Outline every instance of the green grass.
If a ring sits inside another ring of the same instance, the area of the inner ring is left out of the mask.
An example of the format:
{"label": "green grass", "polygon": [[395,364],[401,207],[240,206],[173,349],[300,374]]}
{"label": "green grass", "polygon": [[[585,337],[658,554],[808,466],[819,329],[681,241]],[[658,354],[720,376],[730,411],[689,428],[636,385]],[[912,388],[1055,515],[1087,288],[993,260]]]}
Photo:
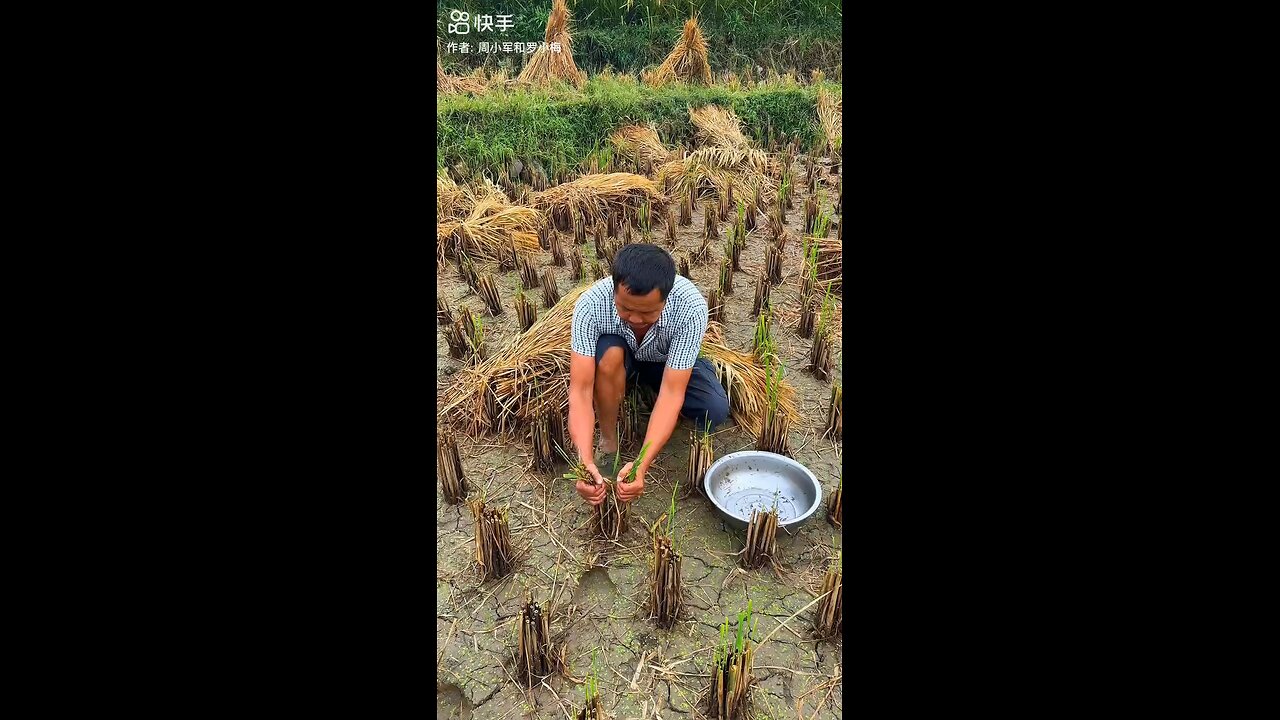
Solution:
{"label": "green grass", "polygon": [[[746,134],[761,146],[774,136],[780,139],[799,138],[804,144],[820,139],[822,131],[816,115],[817,86],[786,83],[769,83],[738,91],[721,85],[709,88],[678,85],[655,89],[622,78],[592,78],[581,92],[565,87],[535,91],[523,90],[491,92],[481,96],[437,95],[437,168],[462,162],[472,171],[484,170],[495,173],[515,159],[540,161],[549,176],[561,168],[575,171],[590,154],[607,148],[609,134],[631,122],[654,124],[665,144],[693,148],[693,131],[687,109],[712,103],[730,106],[743,122]],[[823,83],[839,97],[839,84]]]}

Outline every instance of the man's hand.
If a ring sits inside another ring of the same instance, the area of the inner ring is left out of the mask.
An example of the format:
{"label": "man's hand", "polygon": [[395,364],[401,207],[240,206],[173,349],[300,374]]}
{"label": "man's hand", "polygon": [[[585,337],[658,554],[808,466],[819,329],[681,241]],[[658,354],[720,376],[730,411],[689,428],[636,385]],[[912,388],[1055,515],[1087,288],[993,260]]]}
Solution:
{"label": "man's hand", "polygon": [[594,506],[601,504],[604,500],[606,495],[605,485],[597,467],[594,463],[585,463],[587,471],[590,477],[588,481],[579,480],[576,485],[577,492],[588,502]]}
{"label": "man's hand", "polygon": [[617,494],[620,501],[630,502],[636,499],[644,492],[646,467],[642,464],[636,468],[635,478],[630,482],[624,482],[635,463],[632,461],[623,466],[618,476]]}

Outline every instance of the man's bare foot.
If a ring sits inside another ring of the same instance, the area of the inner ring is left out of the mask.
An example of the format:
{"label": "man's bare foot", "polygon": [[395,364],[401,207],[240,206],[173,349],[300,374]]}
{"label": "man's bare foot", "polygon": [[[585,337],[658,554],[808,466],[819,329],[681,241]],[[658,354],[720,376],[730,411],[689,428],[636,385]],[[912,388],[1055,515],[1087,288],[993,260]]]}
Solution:
{"label": "man's bare foot", "polygon": [[602,433],[600,437],[599,448],[601,452],[607,455],[612,455],[618,450],[618,440],[615,438],[608,438]]}

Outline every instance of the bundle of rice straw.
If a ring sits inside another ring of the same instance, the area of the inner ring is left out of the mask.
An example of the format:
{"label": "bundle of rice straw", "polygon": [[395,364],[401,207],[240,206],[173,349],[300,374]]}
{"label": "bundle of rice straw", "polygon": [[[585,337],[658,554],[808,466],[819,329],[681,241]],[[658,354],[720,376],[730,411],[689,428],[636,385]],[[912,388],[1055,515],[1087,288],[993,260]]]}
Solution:
{"label": "bundle of rice straw", "polygon": [[[552,412],[567,414],[571,331],[573,307],[579,296],[590,286],[582,285],[569,292],[531,327],[513,338],[477,366],[460,370],[446,392],[440,413],[452,422],[477,434],[490,431],[512,442],[523,436],[543,407]],[[711,361],[727,391],[733,418],[745,431],[758,436],[768,401],[767,372],[754,355],[733,350],[724,343],[722,329],[718,323],[710,323],[703,342],[701,355]],[[799,420],[794,388],[783,380],[778,386],[778,409],[794,420]]]}
{"label": "bundle of rice straw", "polygon": [[507,204],[507,198],[503,191],[487,177],[480,183],[460,186],[445,174],[437,174],[437,223],[444,219],[461,220],[467,218],[481,200],[491,199],[501,204]]}
{"label": "bundle of rice straw", "polygon": [[[441,413],[460,425],[470,427],[474,433],[492,429],[501,437],[512,438],[522,433],[544,407],[554,413],[567,413],[571,331],[573,307],[578,298],[591,285],[582,285],[565,294],[556,306],[548,311],[527,330],[514,337],[477,367],[460,371],[446,393]],[[497,409],[497,417],[489,417],[490,407]]]}
{"label": "bundle of rice straw", "polygon": [[749,141],[741,131],[741,121],[731,109],[724,109],[714,105],[707,105],[697,109],[689,108],[690,121],[695,127],[695,137],[705,146],[731,148],[745,150],[749,148]]}
{"label": "bundle of rice straw", "polygon": [[442,260],[448,256],[456,257],[464,255],[472,259],[497,260],[510,252],[513,245],[517,253],[537,253],[540,249],[536,230],[543,220],[539,211],[529,208],[509,205],[492,195],[479,199],[466,217],[460,220],[451,219],[437,223],[437,259]]}
{"label": "bundle of rice straw", "polygon": [[828,142],[828,150],[837,151],[841,147],[842,127],[842,116],[830,93],[824,88],[819,88],[817,95],[817,113]]}
{"label": "bundle of rice straw", "polygon": [[696,18],[690,18],[685,24],[683,31],[674,48],[664,61],[655,71],[644,76],[645,83],[655,87],[674,81],[711,85],[712,80],[708,59],[706,42],[702,34]]}
{"label": "bundle of rice straw", "polygon": [[843,269],[842,264],[842,242],[835,238],[809,238],[810,242],[816,243],[817,271],[817,279],[820,286],[825,286],[830,283],[834,292],[842,292]]}
{"label": "bundle of rice straw", "polygon": [[687,154],[683,159],[670,161],[661,166],[655,176],[656,183],[672,188],[673,196],[682,196],[689,193],[699,199],[713,195],[726,198],[730,185],[751,195],[758,192],[763,200],[772,201],[778,191],[769,176],[772,162],[765,151],[746,148],[704,147]]}
{"label": "bundle of rice straw", "polygon": [[629,158],[638,158],[642,166],[654,168],[679,157],[679,150],[668,150],[663,144],[656,130],[652,126],[629,125],[615,132],[610,138],[611,143],[616,147],[620,155]]}
{"label": "bundle of rice straw", "polygon": [[653,180],[632,173],[586,174],[571,182],[558,185],[545,191],[532,194],[530,198],[533,207],[550,216],[558,214],[567,217],[583,216],[589,224],[604,221],[612,211],[621,213],[623,207],[637,208],[647,199],[651,208],[661,209],[667,200]]}
{"label": "bundle of rice straw", "polygon": [[[573,59],[571,47],[571,37],[568,26],[570,17],[565,0],[554,0],[553,8],[548,20],[544,39],[546,44],[536,51],[518,78],[520,83],[546,84],[553,79],[559,79],[570,83],[579,88],[585,84],[586,74],[578,69]],[[553,52],[551,48],[553,42],[559,43],[562,48],[560,52]]]}
{"label": "bundle of rice straw", "polygon": [[481,75],[483,70],[479,68],[475,75],[454,77],[446,74],[438,57],[437,64],[437,92],[445,94],[458,93],[468,93],[479,94],[485,92],[488,84]]}

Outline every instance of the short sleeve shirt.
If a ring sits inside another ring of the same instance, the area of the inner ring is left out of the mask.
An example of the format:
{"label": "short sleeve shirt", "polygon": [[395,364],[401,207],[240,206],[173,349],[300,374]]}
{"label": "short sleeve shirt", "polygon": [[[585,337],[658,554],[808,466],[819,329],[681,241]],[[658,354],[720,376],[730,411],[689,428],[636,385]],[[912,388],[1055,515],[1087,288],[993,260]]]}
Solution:
{"label": "short sleeve shirt", "polygon": [[637,360],[643,362],[665,362],[666,367],[675,370],[690,370],[697,360],[708,324],[708,308],[702,294],[690,280],[678,274],[658,321],[648,331],[639,346],[633,331],[618,315],[614,301],[613,278],[609,276],[598,281],[585,291],[575,303],[571,336],[572,352],[594,358],[599,337],[608,334],[622,336]]}

